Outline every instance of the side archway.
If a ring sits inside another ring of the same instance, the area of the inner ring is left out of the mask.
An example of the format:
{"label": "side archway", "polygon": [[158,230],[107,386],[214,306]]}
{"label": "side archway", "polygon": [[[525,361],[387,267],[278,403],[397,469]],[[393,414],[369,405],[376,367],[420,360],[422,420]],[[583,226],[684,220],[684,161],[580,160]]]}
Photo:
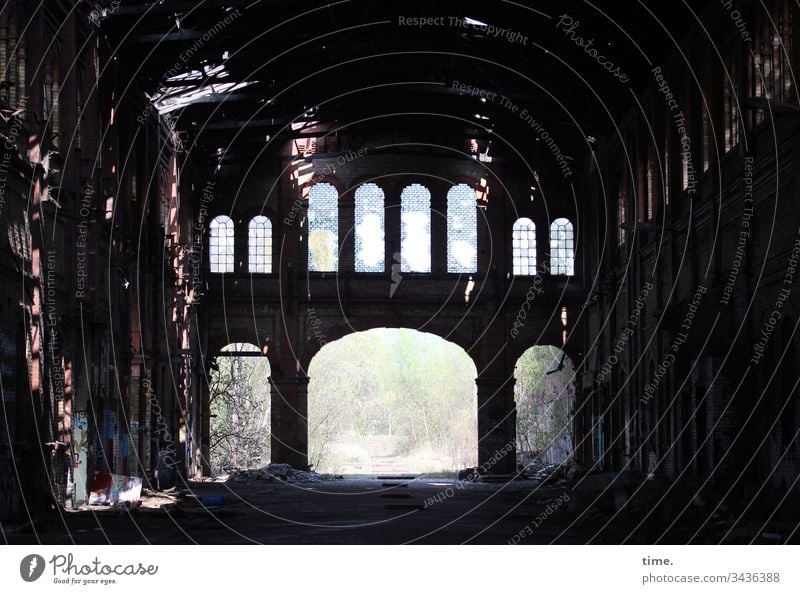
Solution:
{"label": "side archway", "polygon": [[209,464],[212,475],[225,474],[235,469],[256,467],[269,463],[271,456],[271,395],[270,384],[271,368],[268,360],[257,346],[246,343],[231,343],[220,350],[210,363],[208,378],[210,424],[209,431]]}
{"label": "side archway", "polygon": [[515,387],[517,451],[520,464],[537,466],[563,463],[573,455],[572,420],[575,397],[575,369],[572,361],[565,351],[555,346],[546,345],[530,347],[518,359],[514,370]]}

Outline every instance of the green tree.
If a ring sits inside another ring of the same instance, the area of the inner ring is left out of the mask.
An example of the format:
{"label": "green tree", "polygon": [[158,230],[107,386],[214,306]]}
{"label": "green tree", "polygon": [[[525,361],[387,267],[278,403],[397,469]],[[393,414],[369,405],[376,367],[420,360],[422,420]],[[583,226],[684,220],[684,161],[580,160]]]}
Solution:
{"label": "green tree", "polygon": [[517,411],[517,451],[536,454],[556,444],[565,436],[570,435],[572,409],[574,401],[574,378],[575,372],[571,361],[564,356],[563,369],[559,370],[564,351],[556,347],[547,345],[530,348],[518,360],[515,372],[515,396]]}
{"label": "green tree", "polygon": [[[267,464],[270,459],[270,368],[267,358],[253,357],[219,356],[216,360],[216,370],[212,370],[209,378],[211,417],[210,449],[212,473],[221,474],[237,468],[250,468]],[[233,352],[259,351],[255,346],[237,343],[228,346],[222,351]]]}
{"label": "green tree", "polygon": [[352,335],[324,347],[312,361],[309,371],[309,444],[311,461],[319,471],[337,472],[351,464],[366,463],[376,457],[402,459],[405,464],[429,467],[431,471],[451,471],[477,463],[477,405],[474,364],[462,349],[436,336],[404,329],[378,329]]}

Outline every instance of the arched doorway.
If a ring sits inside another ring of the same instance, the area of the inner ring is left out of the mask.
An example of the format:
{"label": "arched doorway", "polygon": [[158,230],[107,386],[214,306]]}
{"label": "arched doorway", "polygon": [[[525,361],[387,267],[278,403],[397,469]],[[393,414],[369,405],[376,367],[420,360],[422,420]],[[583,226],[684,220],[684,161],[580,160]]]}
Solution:
{"label": "arched doorway", "polygon": [[268,360],[256,346],[245,343],[233,343],[220,350],[212,364],[209,376],[210,418],[210,466],[213,475],[223,474],[238,468],[254,468],[270,462],[270,365]]}
{"label": "arched doorway", "polygon": [[446,475],[478,463],[476,369],[472,359],[462,348],[435,335],[408,329],[378,328],[349,335],[324,346],[313,358],[309,367],[308,410],[309,463],[316,471],[348,475],[425,474]]}
{"label": "arched doorway", "polygon": [[548,345],[531,347],[520,356],[515,367],[515,387],[517,451],[520,462],[524,464],[561,464],[573,454],[572,420],[575,392],[574,365],[564,351],[557,347]]}

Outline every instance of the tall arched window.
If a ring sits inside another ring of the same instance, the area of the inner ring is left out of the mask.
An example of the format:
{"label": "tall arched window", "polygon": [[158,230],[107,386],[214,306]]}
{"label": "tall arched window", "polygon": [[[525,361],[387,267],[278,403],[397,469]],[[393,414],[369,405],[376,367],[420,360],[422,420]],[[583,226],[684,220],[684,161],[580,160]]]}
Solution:
{"label": "tall arched window", "polygon": [[48,133],[55,143],[60,140],[60,84],[59,57],[55,54],[51,54],[47,61],[44,70],[44,83],[42,99],[43,109]]}
{"label": "tall arched window", "polygon": [[430,207],[431,199],[429,190],[420,184],[412,184],[404,189],[401,195],[401,271],[406,272],[416,272],[429,273],[431,269],[431,218]]}
{"label": "tall arched window", "polygon": [[723,104],[724,126],[724,150],[726,154],[739,143],[739,102],[741,97],[738,85],[737,66],[734,61],[725,71],[725,76],[723,82]]}
{"label": "tall arched window", "polygon": [[338,193],[335,187],[328,183],[317,183],[310,189],[308,209],[308,270],[314,272],[330,272],[338,270]]}
{"label": "tall arched window", "polygon": [[[768,0],[758,9],[754,24],[753,59],[753,94],[757,97],[768,97],[779,102],[787,102],[793,93],[794,74],[792,70],[791,59],[793,55],[793,3],[785,0]],[[759,109],[756,113],[756,124],[763,122],[768,115]]]}
{"label": "tall arched window", "polygon": [[792,320],[787,318],[782,322],[780,339],[784,345],[780,367],[781,394],[778,400],[777,410],[782,412],[779,413],[781,432],[781,439],[785,447],[789,447],[796,435],[798,420],[798,409],[795,386],[797,379],[795,372],[795,351],[792,336],[793,325]]}
{"label": "tall arched window", "polygon": [[234,268],[234,224],[230,217],[221,215],[212,220],[210,226],[209,254],[210,272],[215,273],[226,273],[233,272]]}
{"label": "tall arched window", "polygon": [[531,219],[522,217],[514,223],[512,233],[512,242],[513,274],[516,276],[535,276],[537,272],[536,267],[537,263],[536,244],[536,228],[535,224]]}
{"label": "tall arched window", "polygon": [[256,216],[249,222],[248,253],[248,268],[250,273],[272,273],[272,225],[270,220],[265,216]]}
{"label": "tall arched window", "polygon": [[0,15],[0,83],[0,96],[10,107],[15,108],[22,102],[27,95],[26,72],[26,43],[24,31],[19,31],[15,19],[9,17],[7,11]]}
{"label": "tall arched window", "polygon": [[628,199],[627,192],[624,187],[627,182],[623,181],[623,186],[618,193],[618,202],[617,206],[618,214],[617,224],[618,222],[617,233],[618,246],[622,246],[626,240],[626,230],[624,226],[628,223],[627,216],[628,218],[628,212],[627,205]]}
{"label": "tall arched window", "polygon": [[384,194],[380,187],[373,183],[368,183],[360,186],[355,193],[355,272],[384,272],[385,267],[384,210]]}
{"label": "tall arched window", "polygon": [[554,275],[565,275],[570,276],[574,275],[574,229],[572,224],[567,218],[558,218],[551,224],[550,231],[550,273]]}
{"label": "tall arched window", "polygon": [[447,231],[448,235],[447,254],[447,271],[453,273],[469,273],[477,271],[477,224],[476,191],[468,185],[462,183],[451,188],[448,193],[447,200]]}

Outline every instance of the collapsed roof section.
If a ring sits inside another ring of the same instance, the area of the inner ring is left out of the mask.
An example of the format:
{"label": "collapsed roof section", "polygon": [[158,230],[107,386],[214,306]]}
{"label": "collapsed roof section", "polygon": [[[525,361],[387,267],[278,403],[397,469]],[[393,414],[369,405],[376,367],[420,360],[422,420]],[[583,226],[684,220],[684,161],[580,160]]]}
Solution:
{"label": "collapsed roof section", "polygon": [[[584,153],[591,139],[613,131],[616,117],[633,101],[633,93],[649,81],[651,69],[675,46],[674,32],[683,31],[705,1],[689,2],[690,8],[665,0],[637,4],[609,2],[600,9],[587,2],[566,7],[553,0],[538,2],[534,8],[511,2],[388,2],[344,0],[338,2],[253,0],[157,1],[115,0],[100,10],[97,21],[113,52],[133,68],[132,77],[145,89],[158,110],[169,115],[195,157],[217,159],[222,146],[227,164],[278,139],[301,139],[309,121],[330,123],[331,129],[342,130],[361,125],[372,131],[382,128],[405,129],[403,114],[430,115],[432,129],[442,127],[479,143],[482,155],[491,142],[493,155],[502,154],[504,145],[513,144],[521,153],[542,152],[542,132],[556,139],[566,156]],[[613,68],[598,63],[593,48],[601,48]]]}

